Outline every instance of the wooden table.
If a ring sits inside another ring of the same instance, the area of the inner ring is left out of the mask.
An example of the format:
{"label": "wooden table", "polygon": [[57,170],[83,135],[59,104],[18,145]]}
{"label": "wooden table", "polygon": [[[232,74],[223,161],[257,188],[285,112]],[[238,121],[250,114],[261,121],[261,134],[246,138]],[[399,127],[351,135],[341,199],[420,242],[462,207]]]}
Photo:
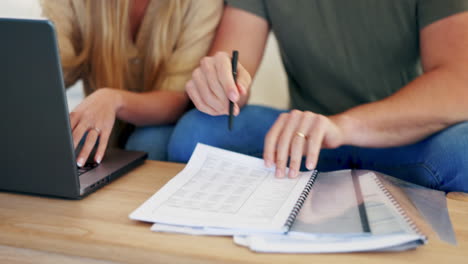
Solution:
{"label": "wooden table", "polygon": [[150,232],[150,224],[129,220],[128,215],[183,168],[182,164],[147,161],[144,165],[82,200],[76,201],[0,192],[0,263],[160,263],[360,263],[468,263],[468,202],[448,198],[449,211],[453,222],[459,245],[453,246],[434,240],[416,250],[406,252],[390,253],[318,254],[268,254],[252,253],[248,249],[234,245],[230,237],[210,237]]}

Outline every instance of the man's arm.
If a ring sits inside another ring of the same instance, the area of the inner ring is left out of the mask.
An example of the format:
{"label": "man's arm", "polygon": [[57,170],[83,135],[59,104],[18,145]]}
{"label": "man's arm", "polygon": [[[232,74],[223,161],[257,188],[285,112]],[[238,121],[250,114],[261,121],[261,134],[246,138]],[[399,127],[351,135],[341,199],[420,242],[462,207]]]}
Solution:
{"label": "man's arm", "polygon": [[340,145],[352,145],[366,147],[390,147],[414,143],[427,137],[434,133],[457,123],[468,120],[468,13],[466,12],[445,18],[425,27],[420,34],[421,55],[424,74],[419,77],[388,98],[375,102],[353,108],[343,113],[330,117],[342,129],[343,139]]}
{"label": "man's arm", "polygon": [[302,160],[302,155],[306,155],[306,168],[311,169],[315,168],[321,148],[334,148],[344,145],[350,145],[364,147],[392,147],[414,143],[454,124],[468,120],[468,13],[461,13],[438,21],[424,28],[420,33],[421,51],[422,62],[425,73],[388,98],[371,103],[358,106],[339,114],[327,117],[310,112],[304,112],[296,110],[281,114],[265,138],[264,157],[266,166],[276,165],[276,176],[281,177],[285,176],[287,162],[289,157],[289,177],[296,177]]}
{"label": "man's arm", "polygon": [[[257,70],[263,56],[269,30],[269,26],[266,20],[260,17],[246,11],[232,7],[226,6],[213,43],[208,56],[202,59],[199,67],[193,72],[192,79],[186,84],[186,90],[196,107],[201,111],[211,115],[223,115],[228,113],[228,99],[236,103],[235,109],[236,115],[239,111],[239,108],[245,105],[248,100],[251,81]],[[239,58],[237,82],[237,87],[232,76],[230,57],[233,50],[239,50]]]}
{"label": "man's arm", "polygon": [[231,50],[238,50],[242,57],[240,57],[242,64],[252,77],[254,76],[263,57],[265,47],[269,30],[269,26],[266,20],[244,10],[228,6],[226,6],[213,43],[209,53],[209,55],[214,55],[218,52],[222,51],[231,54]]}

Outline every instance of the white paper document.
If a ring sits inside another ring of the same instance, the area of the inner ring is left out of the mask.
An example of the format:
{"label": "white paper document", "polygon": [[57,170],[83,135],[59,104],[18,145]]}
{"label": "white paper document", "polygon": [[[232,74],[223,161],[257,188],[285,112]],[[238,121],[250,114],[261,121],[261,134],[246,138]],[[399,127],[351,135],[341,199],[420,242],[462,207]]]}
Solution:
{"label": "white paper document", "polygon": [[274,177],[274,170],[265,167],[263,160],[256,158],[204,145],[198,144],[189,162],[183,171],[175,177],[141,206],[130,215],[131,219],[156,223],[174,230],[178,228],[186,229],[192,227],[196,230],[202,230],[207,228],[223,234],[248,234],[258,232],[266,232],[281,233],[287,231],[286,223],[301,194],[312,175],[312,172],[303,172],[295,179],[279,179]]}

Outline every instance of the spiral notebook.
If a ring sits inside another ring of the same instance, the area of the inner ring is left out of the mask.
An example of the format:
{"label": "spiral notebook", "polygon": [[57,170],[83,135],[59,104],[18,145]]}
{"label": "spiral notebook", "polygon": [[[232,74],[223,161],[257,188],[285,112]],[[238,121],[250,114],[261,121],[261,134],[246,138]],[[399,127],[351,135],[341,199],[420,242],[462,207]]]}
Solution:
{"label": "spiral notebook", "polygon": [[262,252],[303,253],[326,253],[368,251],[397,251],[415,248],[426,243],[427,237],[421,230],[430,233],[428,228],[408,201],[404,201],[404,196],[398,194],[398,190],[390,190],[391,186],[386,181],[386,176],[373,171],[357,170],[348,170],[318,174],[314,187],[308,196],[294,222],[287,234],[255,234],[234,237],[235,243],[248,247],[253,251]]}
{"label": "spiral notebook", "polygon": [[369,250],[393,250],[413,247],[425,243],[426,239],[407,212],[387,189],[376,172],[368,171],[355,171],[349,170],[321,173],[315,171],[303,172],[295,179],[275,178],[274,169],[266,168],[262,159],[244,155],[205,145],[198,144],[188,164],[184,169],[130,215],[131,219],[155,223],[151,230],[158,231],[205,235],[235,235],[235,242],[256,251],[269,252],[343,252]]}

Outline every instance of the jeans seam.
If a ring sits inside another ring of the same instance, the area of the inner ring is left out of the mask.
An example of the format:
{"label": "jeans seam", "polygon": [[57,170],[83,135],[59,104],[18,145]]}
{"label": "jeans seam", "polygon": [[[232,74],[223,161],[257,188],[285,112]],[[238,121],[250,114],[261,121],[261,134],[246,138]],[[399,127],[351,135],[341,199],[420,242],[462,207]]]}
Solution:
{"label": "jeans seam", "polygon": [[424,163],[420,163],[420,165],[428,170],[431,174],[435,180],[437,184],[437,188],[438,187],[442,184],[442,181],[440,175],[436,169],[435,170],[433,165],[428,162],[422,162]]}

